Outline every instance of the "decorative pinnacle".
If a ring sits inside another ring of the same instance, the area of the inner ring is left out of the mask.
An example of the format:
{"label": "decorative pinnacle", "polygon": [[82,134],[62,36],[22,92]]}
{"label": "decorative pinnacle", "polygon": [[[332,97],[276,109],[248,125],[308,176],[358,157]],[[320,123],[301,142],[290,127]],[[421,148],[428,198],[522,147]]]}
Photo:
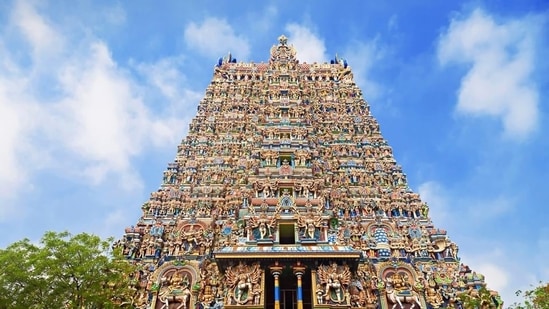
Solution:
{"label": "decorative pinnacle", "polygon": [[281,35],[278,39],[280,44],[281,45],[285,46],[287,43],[287,37],[285,35]]}

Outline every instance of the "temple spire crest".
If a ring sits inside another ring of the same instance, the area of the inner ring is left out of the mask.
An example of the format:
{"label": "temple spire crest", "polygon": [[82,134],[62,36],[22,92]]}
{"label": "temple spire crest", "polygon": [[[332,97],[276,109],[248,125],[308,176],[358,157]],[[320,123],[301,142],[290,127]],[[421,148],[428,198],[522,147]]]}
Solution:
{"label": "temple spire crest", "polygon": [[294,68],[298,64],[298,60],[296,58],[296,51],[293,45],[288,45],[288,40],[285,35],[281,35],[278,39],[279,43],[271,48],[271,52],[270,63],[271,69],[289,69]]}

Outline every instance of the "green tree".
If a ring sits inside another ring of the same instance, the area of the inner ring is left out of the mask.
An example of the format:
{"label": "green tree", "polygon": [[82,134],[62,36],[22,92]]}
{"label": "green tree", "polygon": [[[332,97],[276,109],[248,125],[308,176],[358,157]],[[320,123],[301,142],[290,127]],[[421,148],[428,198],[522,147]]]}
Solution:
{"label": "green tree", "polygon": [[38,245],[31,243],[27,238],[9,245],[6,249],[0,249],[0,308],[120,308],[121,304],[130,302],[133,292],[129,284],[131,276],[135,273],[134,267],[130,264],[118,253],[111,250],[112,239],[103,240],[96,236],[83,233],[74,236],[66,232],[59,233],[46,232]]}
{"label": "green tree", "polygon": [[477,289],[471,289],[466,293],[461,294],[459,297],[465,309],[501,309],[503,305],[503,302],[497,292],[489,290],[484,286]]}
{"label": "green tree", "polygon": [[514,309],[544,309],[549,308],[549,283],[545,283],[540,282],[538,286],[526,291],[517,291],[516,295],[524,298],[523,303],[516,303],[509,308]]}

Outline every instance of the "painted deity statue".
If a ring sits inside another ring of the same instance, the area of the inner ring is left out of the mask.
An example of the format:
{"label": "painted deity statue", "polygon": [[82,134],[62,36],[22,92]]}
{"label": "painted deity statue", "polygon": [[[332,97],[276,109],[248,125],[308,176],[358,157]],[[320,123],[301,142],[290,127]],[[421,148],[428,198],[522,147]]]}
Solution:
{"label": "painted deity statue", "polygon": [[226,281],[228,289],[227,298],[227,304],[234,304],[243,305],[252,303],[254,299],[254,286],[260,283],[263,272],[258,263],[249,266],[242,263],[235,267],[228,267],[225,273]]}
{"label": "painted deity statue", "polygon": [[319,285],[323,287],[324,294],[321,297],[329,303],[340,304],[346,302],[346,296],[348,287],[351,282],[351,272],[348,266],[340,266],[336,263],[332,263],[331,265],[323,265],[318,267],[317,272]]}

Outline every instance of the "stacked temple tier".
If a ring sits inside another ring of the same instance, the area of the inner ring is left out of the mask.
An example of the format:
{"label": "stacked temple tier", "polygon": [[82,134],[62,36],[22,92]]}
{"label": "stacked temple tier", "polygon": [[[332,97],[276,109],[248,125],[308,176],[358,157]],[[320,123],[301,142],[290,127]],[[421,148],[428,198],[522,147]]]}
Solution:
{"label": "stacked temple tier", "polygon": [[407,184],[406,176],[394,158],[392,149],[381,134],[379,126],[361,92],[346,61],[337,57],[329,63],[316,64],[299,63],[295,50],[282,35],[277,45],[272,46],[268,63],[240,63],[230,55],[220,59],[186,136],[178,147],[176,157],[164,173],[162,185],[142,207],[142,214],[136,225],[126,229],[124,237],[117,243],[129,260],[139,265],[140,271],[136,275],[134,305],[139,308],[426,308],[461,308],[465,299],[479,299],[488,293],[488,309],[503,306],[498,294],[485,288],[484,278],[459,261],[457,245],[449,239],[445,230],[435,227],[429,217],[429,207]]}

